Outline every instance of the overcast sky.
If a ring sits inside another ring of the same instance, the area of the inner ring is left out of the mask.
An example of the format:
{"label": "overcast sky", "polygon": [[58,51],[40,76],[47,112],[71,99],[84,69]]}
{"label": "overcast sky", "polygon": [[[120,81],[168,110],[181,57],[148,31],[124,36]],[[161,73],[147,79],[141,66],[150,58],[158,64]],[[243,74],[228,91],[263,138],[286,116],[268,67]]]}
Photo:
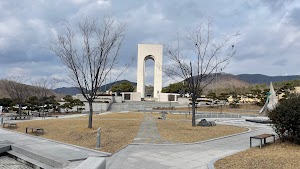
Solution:
{"label": "overcast sky", "polygon": [[[168,43],[176,32],[188,31],[208,16],[214,18],[214,29],[216,34],[223,35],[233,34],[238,31],[240,35],[236,44],[237,53],[225,70],[226,73],[238,74],[247,73],[252,74],[257,73],[269,75],[291,75],[300,74],[300,1],[285,0],[168,0],[71,0],[0,0],[0,79],[7,76],[16,75],[33,78],[46,77],[62,77],[65,68],[58,59],[47,47],[61,27],[61,21],[66,20],[75,23],[83,16],[101,17],[108,12],[112,12],[118,21],[127,23],[127,32],[120,56],[121,60],[137,55],[137,43]],[[121,78],[136,82],[136,61]],[[147,65],[147,84],[151,84],[153,76],[153,62],[149,61]],[[171,82],[169,78],[164,78],[164,86]],[[164,64],[169,61],[164,56]],[[115,73],[118,70],[112,72],[112,80]]]}

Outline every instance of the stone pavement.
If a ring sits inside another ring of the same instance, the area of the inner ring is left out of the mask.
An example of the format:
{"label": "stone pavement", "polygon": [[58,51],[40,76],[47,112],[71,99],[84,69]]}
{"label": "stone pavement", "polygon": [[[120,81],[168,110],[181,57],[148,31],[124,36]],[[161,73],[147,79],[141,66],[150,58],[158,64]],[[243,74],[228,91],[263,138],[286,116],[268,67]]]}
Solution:
{"label": "stone pavement", "polygon": [[156,118],[151,115],[153,114],[145,113],[144,119],[142,123],[141,124],[139,131],[136,137],[133,142],[134,143],[154,143],[158,144],[167,143],[171,143],[167,141],[162,139],[156,125],[155,119]]}
{"label": "stone pavement", "polygon": [[36,153],[41,156],[45,156],[54,157],[63,161],[67,161],[69,164],[65,167],[68,168],[76,168],[73,166],[75,166],[79,165],[82,161],[89,157],[106,157],[110,155],[109,153],[102,152],[73,145],[63,143],[30,135],[6,130],[0,128],[0,142],[12,142],[16,144],[11,144],[31,152]]}
{"label": "stone pavement", "polygon": [[[254,130],[245,133],[219,139],[211,140],[193,144],[154,144],[132,144],[128,146],[112,156],[107,158],[107,168],[110,169],[161,169],[207,169],[207,165],[212,161],[247,149],[249,148],[249,140],[250,136],[266,133],[273,133],[272,127],[265,125],[256,125],[259,127]],[[234,125],[241,125],[240,121],[239,123],[230,122],[227,118],[227,123]],[[257,140],[253,140],[253,145],[256,146],[260,144]],[[242,125],[247,127],[247,122]],[[226,124],[226,120],[221,123]],[[255,123],[251,127],[255,127]]]}

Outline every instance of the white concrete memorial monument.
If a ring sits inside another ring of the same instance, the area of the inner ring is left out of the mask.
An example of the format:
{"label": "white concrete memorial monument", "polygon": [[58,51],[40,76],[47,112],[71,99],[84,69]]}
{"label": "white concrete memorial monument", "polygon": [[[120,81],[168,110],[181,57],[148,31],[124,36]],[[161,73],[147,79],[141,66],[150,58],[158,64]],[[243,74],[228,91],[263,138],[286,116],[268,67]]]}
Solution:
{"label": "white concrete memorial monument", "polygon": [[145,63],[148,59],[152,59],[154,62],[154,91],[153,95],[157,100],[162,89],[162,56],[163,50],[162,45],[158,44],[138,44],[138,53],[137,74],[137,92],[141,92],[141,98],[145,98]]}

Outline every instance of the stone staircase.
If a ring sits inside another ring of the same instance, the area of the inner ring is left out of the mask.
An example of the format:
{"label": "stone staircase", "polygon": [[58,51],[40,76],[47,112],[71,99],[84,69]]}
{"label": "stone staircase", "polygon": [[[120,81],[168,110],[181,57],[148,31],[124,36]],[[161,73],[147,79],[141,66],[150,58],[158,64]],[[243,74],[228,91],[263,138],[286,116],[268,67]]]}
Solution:
{"label": "stone staircase", "polygon": [[22,163],[30,168],[37,168],[35,169],[43,168],[47,169],[64,168],[70,162],[62,160],[52,156],[50,156],[47,154],[41,154],[41,152],[36,152],[32,149],[28,148],[25,146],[23,146],[15,144],[4,144],[0,141],[0,154],[5,153],[10,157]]}
{"label": "stone staircase", "polygon": [[146,110],[152,110],[153,108],[162,107],[171,107],[176,106],[179,104],[176,102],[159,102],[141,101],[125,101],[127,102],[119,103],[115,103],[111,104],[110,109],[109,107],[108,111],[114,111],[112,112],[121,111],[129,111]]}

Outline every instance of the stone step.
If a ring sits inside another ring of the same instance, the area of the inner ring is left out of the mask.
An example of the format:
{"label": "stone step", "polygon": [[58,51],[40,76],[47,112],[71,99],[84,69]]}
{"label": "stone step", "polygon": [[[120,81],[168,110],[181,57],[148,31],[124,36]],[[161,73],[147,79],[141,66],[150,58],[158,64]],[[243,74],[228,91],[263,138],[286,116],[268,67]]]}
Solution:
{"label": "stone step", "polygon": [[8,151],[7,152],[7,153],[14,157],[16,160],[22,162],[22,163],[32,167],[33,168],[37,168],[52,169],[56,169],[52,166],[50,166],[34,159],[30,158],[27,156],[16,152],[11,150],[10,150]]}
{"label": "stone step", "polygon": [[40,151],[38,152],[35,150],[31,148],[27,147],[23,145],[22,146],[20,145],[14,144],[12,145],[11,146],[12,152],[17,153],[19,154],[17,155],[22,155],[34,160],[39,161],[41,165],[42,163],[44,164],[54,168],[62,168],[69,164],[71,162],[63,160]]}
{"label": "stone step", "polygon": [[175,106],[179,104],[176,102],[172,102],[171,104],[168,102],[125,102],[123,103],[115,103],[111,104],[109,111],[118,111],[135,110],[148,109],[152,109],[158,107],[166,107]]}

